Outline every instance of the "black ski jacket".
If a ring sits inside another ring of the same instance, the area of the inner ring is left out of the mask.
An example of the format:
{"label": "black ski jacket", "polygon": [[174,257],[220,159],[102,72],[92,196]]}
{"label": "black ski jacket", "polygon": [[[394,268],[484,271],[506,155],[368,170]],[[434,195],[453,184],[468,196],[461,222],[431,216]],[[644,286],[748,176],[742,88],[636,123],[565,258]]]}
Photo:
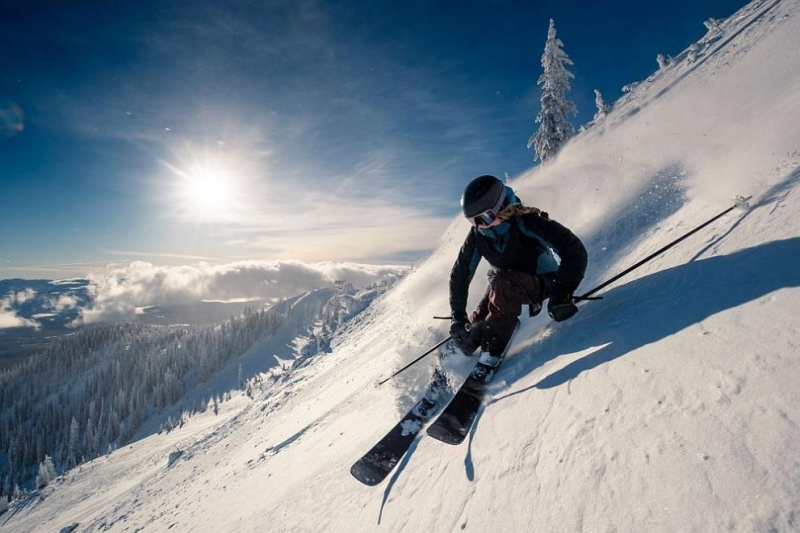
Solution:
{"label": "black ski jacket", "polygon": [[[586,250],[580,239],[564,226],[542,215],[532,213],[515,217],[493,228],[471,228],[450,274],[450,306],[454,316],[466,315],[469,287],[482,257],[497,269],[512,270],[542,275],[550,275],[566,294],[572,294],[583,279],[588,259]],[[561,259],[560,266],[553,255],[554,250]]]}

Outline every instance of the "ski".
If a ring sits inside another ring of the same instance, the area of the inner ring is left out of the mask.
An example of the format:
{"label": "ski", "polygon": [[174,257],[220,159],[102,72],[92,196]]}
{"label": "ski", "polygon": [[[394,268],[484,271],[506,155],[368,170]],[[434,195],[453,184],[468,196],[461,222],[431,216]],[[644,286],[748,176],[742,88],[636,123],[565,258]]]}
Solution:
{"label": "ski", "polygon": [[500,360],[495,366],[489,366],[479,362],[475,366],[470,375],[444,410],[427,429],[428,435],[447,444],[456,445],[461,444],[469,433],[487,393],[487,388],[503,361],[508,351],[514,336],[520,325],[519,320],[511,338],[508,342],[504,351],[500,356]]}
{"label": "ski", "polygon": [[384,480],[406,453],[420,432],[423,426],[433,415],[447,390],[447,383],[445,375],[437,367],[424,395],[395,426],[362,457],[352,465],[350,472],[355,478],[366,485],[373,486]]}

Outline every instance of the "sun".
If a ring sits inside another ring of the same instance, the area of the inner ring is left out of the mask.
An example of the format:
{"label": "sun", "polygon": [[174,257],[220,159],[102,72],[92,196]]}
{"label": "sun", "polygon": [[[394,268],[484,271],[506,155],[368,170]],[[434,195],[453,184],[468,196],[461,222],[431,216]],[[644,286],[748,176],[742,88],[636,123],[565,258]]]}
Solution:
{"label": "sun", "polygon": [[194,173],[187,176],[185,186],[186,200],[190,209],[198,214],[205,213],[212,217],[224,214],[230,209],[233,202],[233,179],[224,172],[218,169],[200,169]]}
{"label": "sun", "polygon": [[187,158],[177,165],[163,162],[170,171],[168,200],[173,213],[185,219],[203,222],[232,222],[242,215],[243,208],[242,193],[243,186],[242,165],[237,163],[234,159],[215,152],[200,153]]}

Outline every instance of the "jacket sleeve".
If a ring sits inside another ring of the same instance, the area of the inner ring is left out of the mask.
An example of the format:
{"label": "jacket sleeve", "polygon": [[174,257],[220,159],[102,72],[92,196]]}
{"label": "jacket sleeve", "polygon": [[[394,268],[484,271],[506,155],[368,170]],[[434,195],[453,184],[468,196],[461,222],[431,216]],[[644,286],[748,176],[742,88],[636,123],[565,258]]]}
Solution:
{"label": "jacket sleeve", "polygon": [[[558,254],[561,259],[561,263],[556,275],[555,284],[561,285],[571,295],[583,280],[588,262],[588,254],[583,244],[577,236],[564,226],[557,222],[540,216],[536,216],[533,225],[536,233],[540,235]],[[525,224],[528,225],[528,219]]]}
{"label": "jacket sleeve", "polygon": [[460,315],[466,315],[466,311],[469,287],[481,258],[476,246],[475,241],[474,231],[470,231],[466,239],[452,268],[450,276],[450,305],[453,316]]}

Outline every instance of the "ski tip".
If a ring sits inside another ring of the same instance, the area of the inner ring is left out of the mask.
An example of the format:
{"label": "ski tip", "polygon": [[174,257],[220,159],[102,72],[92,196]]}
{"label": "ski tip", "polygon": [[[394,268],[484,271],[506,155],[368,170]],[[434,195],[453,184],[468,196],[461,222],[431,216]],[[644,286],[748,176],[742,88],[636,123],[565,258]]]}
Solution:
{"label": "ski tip", "polygon": [[386,474],[382,471],[371,468],[362,461],[359,461],[352,465],[350,472],[353,477],[360,482],[368,486],[376,486],[385,478]]}

